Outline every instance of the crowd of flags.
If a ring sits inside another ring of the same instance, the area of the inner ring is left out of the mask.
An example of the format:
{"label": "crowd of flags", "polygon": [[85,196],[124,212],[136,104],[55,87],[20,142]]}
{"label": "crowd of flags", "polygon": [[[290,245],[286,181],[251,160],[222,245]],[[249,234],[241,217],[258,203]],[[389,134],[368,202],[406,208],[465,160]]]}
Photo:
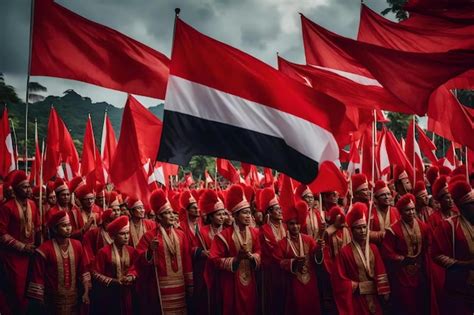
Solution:
{"label": "crowd of flags", "polygon": [[[86,122],[81,159],[68,129],[53,107],[50,112],[46,142],[42,146],[35,132],[35,158],[31,172],[36,184],[41,176],[44,182],[56,176],[70,179],[79,174],[92,182],[112,183],[123,193],[132,194],[144,201],[148,200],[150,183],[157,181],[170,186],[170,176],[177,175],[177,164],[186,165],[194,155],[218,156],[216,163],[219,174],[231,182],[247,181],[265,185],[275,182],[273,169],[318,189],[318,172],[336,172],[338,162],[348,162],[347,173],[353,173],[357,169],[373,178],[388,176],[395,165],[405,168],[411,178],[422,178],[423,156],[432,163],[455,168],[459,162],[454,145],[465,149],[463,158],[472,162],[474,109],[463,105],[457,100],[454,89],[472,89],[474,74],[474,22],[472,18],[474,7],[470,1],[433,1],[428,7],[423,0],[410,0],[406,8],[411,14],[407,20],[397,23],[386,20],[361,3],[361,16],[357,41],[330,32],[301,14],[302,35],[306,64],[297,64],[278,56],[278,70],[235,48],[202,34],[177,16],[175,21],[172,58],[110,28],[88,20],[50,0],[35,0],[30,75],[50,76],[77,80],[134,94],[166,99],[163,123],[130,95],[125,106],[118,143],[107,114],[105,115],[99,152],[95,141],[90,116]],[[446,156],[438,160],[434,143],[413,120],[402,144],[386,126],[377,132],[373,122],[387,122],[382,110],[428,116],[428,130],[452,141]],[[0,170],[2,177],[17,166],[6,108],[2,116],[0,134]],[[207,184],[213,181],[212,175],[206,171],[203,181]],[[228,160],[242,161],[238,171]],[[340,187],[338,174],[334,180],[333,187]],[[261,174],[256,165],[264,167]]]}

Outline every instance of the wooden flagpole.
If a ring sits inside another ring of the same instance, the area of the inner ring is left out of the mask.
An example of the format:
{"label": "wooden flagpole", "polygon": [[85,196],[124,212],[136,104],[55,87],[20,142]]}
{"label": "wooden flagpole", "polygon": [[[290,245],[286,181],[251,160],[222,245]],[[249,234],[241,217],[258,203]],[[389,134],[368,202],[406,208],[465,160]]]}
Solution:
{"label": "wooden flagpole", "polygon": [[43,239],[43,230],[44,226],[43,217],[43,210],[44,212],[43,205],[43,164],[44,160],[43,157],[44,147],[45,143],[43,138],[42,145],[40,155],[40,157],[35,157],[36,160],[36,158],[40,158],[40,164],[39,185],[40,189],[39,194],[39,205],[40,223],[40,227],[41,243]]}
{"label": "wooden flagpole", "polygon": [[416,119],[414,114],[413,117],[413,129],[412,127],[413,135],[412,139],[413,143],[413,164],[413,187],[415,186],[416,182],[416,158],[415,143],[416,139],[415,135],[416,125]]}
{"label": "wooden flagpole", "polygon": [[368,267],[370,260],[370,248],[369,244],[370,226],[370,221],[372,216],[373,204],[374,203],[373,199],[375,176],[375,158],[376,136],[376,125],[377,121],[376,116],[376,112],[377,111],[373,110],[373,115],[372,138],[372,155],[371,168],[372,172],[371,179],[371,188],[369,202],[369,214],[367,220],[367,233],[365,251],[365,257]]}

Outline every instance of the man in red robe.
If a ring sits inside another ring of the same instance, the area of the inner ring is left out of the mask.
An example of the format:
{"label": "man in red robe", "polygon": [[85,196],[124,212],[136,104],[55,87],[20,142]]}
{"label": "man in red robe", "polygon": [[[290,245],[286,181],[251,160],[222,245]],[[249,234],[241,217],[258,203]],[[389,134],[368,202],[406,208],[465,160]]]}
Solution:
{"label": "man in red robe", "polygon": [[252,219],[250,205],[246,199],[242,186],[234,185],[229,188],[226,198],[227,209],[231,212],[235,220],[234,225],[224,230],[215,237],[211,247],[209,260],[213,263],[215,268],[219,271],[216,275],[219,279],[222,292],[222,302],[223,308],[219,311],[225,315],[238,314],[247,314],[251,315],[256,314],[258,300],[255,270],[259,268],[261,260],[261,252],[258,234],[258,230],[250,227]]}
{"label": "man in red robe", "polygon": [[38,311],[41,310],[46,314],[79,314],[83,304],[89,305],[89,292],[91,285],[91,279],[90,274],[86,267],[86,257],[80,242],[70,238],[72,230],[69,215],[64,211],[59,211],[50,217],[48,224],[52,238],[44,243],[36,250],[36,254],[32,262],[26,295],[30,300],[32,310]]}
{"label": "man in red robe", "polygon": [[262,190],[259,196],[259,201],[260,205],[258,207],[262,212],[267,214],[268,218],[267,223],[262,226],[260,230],[260,240],[262,256],[262,277],[263,313],[268,314],[282,314],[284,310],[284,279],[282,270],[273,255],[279,241],[286,237],[286,232],[282,222],[283,217],[281,208],[277,197],[273,189],[267,188]]}
{"label": "man in red robe", "polygon": [[339,253],[342,248],[343,247],[351,242],[351,236],[350,231],[346,224],[345,220],[345,216],[343,210],[338,206],[334,206],[329,210],[328,219],[328,226],[325,231],[324,238],[326,245],[328,256],[326,259],[329,266],[327,270],[332,271],[332,265],[336,257]]}
{"label": "man in red robe", "polygon": [[448,190],[448,177],[444,176],[441,176],[437,179],[436,179],[432,187],[432,195],[435,200],[439,202],[440,207],[439,210],[434,212],[429,218],[429,223],[432,230],[433,231],[444,221],[457,214],[458,212],[454,205],[451,195]]}
{"label": "man in red robe", "polygon": [[319,210],[315,205],[315,200],[314,196],[312,192],[307,185],[300,184],[295,191],[295,196],[296,200],[302,200],[306,202],[308,206],[308,211],[306,219],[305,225],[303,225],[302,233],[306,234],[312,237],[316,240],[320,239],[325,228],[323,219]]}
{"label": "man in red robe", "polygon": [[[376,182],[374,189],[374,197],[375,201],[371,216],[369,219],[369,225],[370,229],[369,236],[370,241],[380,247],[386,234],[386,230],[393,224],[400,219],[399,211],[396,208],[391,206],[392,200],[391,192],[384,181],[380,180]],[[368,217],[368,211],[366,215]]]}
{"label": "man in red robe", "polygon": [[156,223],[153,221],[145,218],[145,209],[142,201],[131,197],[129,197],[127,201],[127,207],[129,211],[131,216],[130,227],[130,245],[135,248],[137,247],[141,239],[146,233],[155,229]]}
{"label": "man in red robe", "polygon": [[94,289],[95,293],[91,303],[91,314],[121,314],[125,315],[134,313],[132,301],[132,286],[135,280],[135,275],[129,271],[136,257],[136,252],[134,248],[128,245],[129,239],[129,218],[124,215],[113,220],[107,227],[107,231],[113,240],[112,244],[107,245],[99,250],[92,269],[92,276],[95,281],[95,285]]}
{"label": "man in red robe", "polygon": [[416,210],[418,219],[425,223],[428,223],[429,218],[434,211],[433,210],[429,205],[429,199],[428,192],[425,185],[423,181],[418,181],[415,185],[413,193],[416,199]]}
{"label": "man in red robe", "polygon": [[441,222],[434,232],[433,246],[432,251],[433,260],[442,267],[446,269],[446,279],[444,287],[447,292],[440,306],[440,314],[448,314],[453,311],[457,314],[473,314],[474,310],[474,210],[474,192],[469,184],[465,181],[458,181],[449,186],[449,191],[461,213]]}
{"label": "man in red robe", "polygon": [[99,227],[94,228],[85,233],[82,243],[83,243],[84,249],[88,257],[88,261],[93,264],[95,256],[102,247],[112,244],[113,240],[107,231],[107,225],[111,222],[118,217],[117,212],[114,212],[110,209],[106,209],[108,210],[103,211],[101,219],[102,223]]}
{"label": "man in red robe", "polygon": [[24,296],[29,259],[34,253],[36,246],[34,246],[39,244],[40,234],[39,216],[35,205],[33,201],[28,199],[31,195],[31,188],[25,171],[15,170],[10,176],[10,184],[14,192],[15,197],[0,206],[0,263],[4,269],[4,279],[1,284],[3,293],[6,299],[5,312],[9,311],[13,314],[22,314],[26,311],[27,302]]}
{"label": "man in red robe", "polygon": [[435,298],[431,295],[430,270],[430,258],[428,253],[429,245],[429,228],[420,220],[416,218],[415,201],[415,197],[409,193],[399,199],[396,206],[401,215],[401,219],[395,223],[388,229],[383,242],[381,253],[385,260],[391,286],[393,306],[392,311],[396,314],[405,314],[409,315],[424,314],[437,314],[437,308]]}
{"label": "man in red robe", "polygon": [[360,202],[362,202],[369,206],[370,198],[368,181],[366,175],[362,173],[358,173],[360,174],[354,174],[351,178],[352,189],[353,197],[353,203]]}
{"label": "man in red robe", "polygon": [[151,193],[150,204],[156,215],[159,224],[154,229],[147,232],[142,238],[136,248],[138,253],[133,269],[137,275],[137,293],[139,301],[141,314],[186,314],[188,301],[192,298],[193,288],[193,280],[192,265],[189,247],[186,237],[182,231],[174,228],[174,214],[164,191],[159,189]]}
{"label": "man in red robe", "polygon": [[346,315],[383,314],[379,298],[388,301],[390,290],[388,279],[383,261],[377,247],[373,244],[367,242],[367,225],[366,214],[368,210],[365,203],[355,203],[352,208],[348,213],[346,218],[352,234],[352,242],[342,248],[339,254],[336,258],[332,279],[336,304],[340,315]]}
{"label": "man in red robe", "polygon": [[[201,223],[200,216],[200,211],[196,200],[189,190],[181,193],[180,196],[180,205],[184,212],[184,217],[182,221],[180,221],[180,225],[188,239],[188,243],[193,245],[197,243],[201,237],[200,234]],[[195,252],[196,248],[191,248],[192,252],[190,253],[193,255],[197,254]]]}
{"label": "man in red robe", "polygon": [[78,227],[82,230],[83,235],[93,228],[97,228],[101,222],[101,210],[98,206],[94,204],[95,196],[93,190],[87,185],[82,185],[75,190],[75,196],[79,202],[80,206],[79,216],[77,216]]}
{"label": "man in red robe", "polygon": [[321,306],[316,273],[316,267],[315,263],[317,251],[321,256],[322,247],[310,236],[300,233],[301,227],[304,224],[307,211],[307,204],[299,200],[295,205],[283,207],[283,219],[287,225],[288,229],[288,235],[277,243],[274,253],[274,257],[278,261],[280,266],[285,272],[286,287],[285,294],[285,314],[295,314],[299,315],[312,314],[321,314]]}

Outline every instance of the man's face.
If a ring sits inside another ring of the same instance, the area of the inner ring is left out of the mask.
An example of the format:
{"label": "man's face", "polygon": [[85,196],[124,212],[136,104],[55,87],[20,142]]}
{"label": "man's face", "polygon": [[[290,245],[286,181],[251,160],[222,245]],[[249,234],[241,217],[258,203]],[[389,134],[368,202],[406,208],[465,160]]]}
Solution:
{"label": "man's face", "polygon": [[195,218],[199,217],[200,215],[200,213],[196,203],[191,203],[188,207],[188,213],[190,217]]}
{"label": "man's face", "polygon": [[67,222],[59,224],[56,227],[56,231],[58,236],[64,238],[68,238],[71,236],[72,230],[72,226],[70,222],[66,223]]}
{"label": "man's face", "polygon": [[391,202],[392,196],[390,192],[384,192],[377,195],[376,198],[377,205],[383,208],[387,207],[391,205]]}
{"label": "man's face", "polygon": [[227,211],[225,211],[224,218],[224,223],[226,226],[230,226],[232,225],[234,221],[234,217]]}
{"label": "man's face", "polygon": [[103,207],[104,206],[104,202],[105,200],[103,194],[101,193],[100,195],[99,193],[95,199],[95,203],[100,207]]}
{"label": "man's face", "polygon": [[242,225],[249,226],[251,223],[251,212],[250,208],[245,208],[239,211],[234,215],[236,222],[241,224]]}
{"label": "man's face", "polygon": [[129,232],[128,230],[126,231],[122,231],[120,232],[116,235],[114,240],[115,244],[120,246],[127,245],[129,242]]}
{"label": "man's face", "polygon": [[70,193],[68,189],[67,189],[60,191],[58,194],[58,202],[61,207],[65,207],[69,205],[70,203],[71,197]]}
{"label": "man's face", "polygon": [[338,193],[334,191],[335,192],[329,192],[323,193],[323,203],[326,205],[336,205],[338,201],[339,195]]}
{"label": "man's face", "polygon": [[256,211],[255,210],[254,215],[255,223],[259,226],[263,225],[263,217],[264,217],[262,212]]}
{"label": "man's face", "polygon": [[282,214],[282,210],[280,206],[281,205],[273,205],[269,210],[269,214],[271,219],[275,221],[282,220],[283,218]]}
{"label": "man's face", "polygon": [[300,233],[301,225],[298,223],[296,219],[293,219],[287,222],[287,227],[289,232],[291,236],[296,236]]}
{"label": "man's face", "polygon": [[407,223],[411,223],[415,219],[416,213],[415,207],[414,205],[410,205],[406,207],[400,212],[400,216],[401,215],[403,221]]}
{"label": "man's face", "polygon": [[47,199],[48,204],[52,206],[54,206],[55,205],[57,200],[56,199],[56,194],[50,194]]}
{"label": "man's face", "polygon": [[428,206],[429,198],[428,199],[428,194],[420,194],[422,195],[418,195],[416,198],[417,203],[421,206]]}
{"label": "man's face", "polygon": [[114,219],[120,216],[121,214],[121,210],[120,206],[116,205],[111,207],[112,211],[112,213],[111,217]]}
{"label": "man's face", "polygon": [[134,218],[143,219],[145,218],[145,210],[143,206],[136,206],[138,207],[134,207],[131,211],[131,213]]}
{"label": "man's face", "polygon": [[23,200],[29,198],[31,198],[32,194],[31,186],[30,186],[29,182],[25,181],[24,182],[17,186],[16,186],[14,190],[16,198]]}
{"label": "man's face", "polygon": [[167,209],[160,213],[157,217],[158,218],[161,225],[166,228],[167,227],[169,227],[173,225],[175,221],[173,212],[169,209]]}
{"label": "man's face", "polygon": [[90,195],[86,195],[85,197],[80,199],[81,206],[83,210],[89,211],[91,210],[93,205],[94,205],[95,198],[91,193]]}
{"label": "man's face", "polygon": [[367,188],[363,188],[358,190],[354,193],[354,196],[358,198],[360,200],[365,202],[369,201],[369,189]]}
{"label": "man's face", "polygon": [[308,204],[309,209],[313,209],[312,208],[314,205],[314,195],[312,193],[308,193],[303,196],[303,200]]}
{"label": "man's face", "polygon": [[154,211],[152,210],[151,209],[148,213],[148,219],[152,220],[156,220],[156,216]]}
{"label": "man's face", "polygon": [[361,242],[366,241],[367,237],[367,226],[366,224],[363,224],[352,227],[352,235],[355,241],[357,242]]}
{"label": "man's face", "polygon": [[401,183],[407,192],[411,192],[412,188],[412,186],[410,180],[407,178],[403,178],[402,180],[401,178]]}
{"label": "man's face", "polygon": [[223,225],[225,217],[225,210],[219,210],[215,212],[214,212],[211,217],[211,223],[215,226],[219,226]]}
{"label": "man's face", "polygon": [[439,203],[440,201],[440,206],[442,210],[448,210],[452,208],[454,204],[453,200],[450,193],[446,193],[440,198]]}

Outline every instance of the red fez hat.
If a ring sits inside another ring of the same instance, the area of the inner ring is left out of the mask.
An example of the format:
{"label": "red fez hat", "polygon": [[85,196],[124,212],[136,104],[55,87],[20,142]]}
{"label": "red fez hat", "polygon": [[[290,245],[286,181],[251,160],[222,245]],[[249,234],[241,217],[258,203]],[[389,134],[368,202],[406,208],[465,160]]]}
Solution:
{"label": "red fez hat", "polygon": [[51,229],[52,228],[59,224],[64,223],[69,223],[70,221],[69,215],[68,215],[66,211],[60,210],[51,215],[48,221],[48,225]]}
{"label": "red fez hat", "polygon": [[175,212],[179,213],[181,209],[180,200],[180,194],[178,193],[176,194],[175,194],[169,199],[171,206],[173,210],[173,212]]}
{"label": "red fez hat", "polygon": [[393,170],[393,177],[395,181],[400,180],[406,178],[408,178],[408,174],[407,173],[403,167],[396,164]]}
{"label": "red fez hat", "polygon": [[75,189],[75,196],[79,199],[94,197],[94,194],[92,190],[88,185],[81,185]]}
{"label": "red fez hat", "polygon": [[208,190],[204,190],[200,198],[199,203],[199,207],[203,214],[208,215],[219,210],[224,210],[224,203],[219,198],[217,193],[213,190],[207,189]]}
{"label": "red fez hat", "polygon": [[131,210],[137,207],[142,206],[143,206],[143,202],[139,199],[135,198],[129,196],[127,200],[127,207],[130,211]]}
{"label": "red fez hat", "polygon": [[351,178],[352,184],[352,188],[353,192],[356,192],[363,189],[368,188],[369,188],[368,181],[366,175],[362,173],[358,173],[360,174],[354,174]]}
{"label": "red fez hat", "polygon": [[366,216],[367,210],[367,206],[365,203],[357,202],[355,203],[354,203],[352,207],[346,216],[346,220],[348,224],[349,227],[353,227],[364,224],[367,224]]}
{"label": "red fez hat", "polygon": [[245,196],[244,191],[242,187],[238,185],[232,185],[229,189],[227,193],[227,197],[226,202],[227,208],[231,213],[235,213],[241,210],[246,208],[250,208],[250,205]]}
{"label": "red fez hat", "polygon": [[101,218],[102,222],[105,222],[109,221],[109,220],[113,213],[112,209],[109,208],[109,209],[104,210],[102,213]]}
{"label": "red fez hat", "polygon": [[105,202],[110,206],[118,206],[120,205],[120,201],[118,197],[119,197],[117,192],[115,191],[108,191],[106,192],[105,193]]}
{"label": "red fez hat", "polygon": [[295,194],[298,198],[299,199],[303,198],[304,196],[309,194],[313,195],[313,193],[307,185],[301,184],[296,188],[295,193]]}
{"label": "red fez hat", "polygon": [[439,168],[436,166],[433,166],[429,167],[426,173],[426,177],[428,180],[431,186],[433,186],[434,182],[435,182],[439,175]]}
{"label": "red fez hat", "polygon": [[12,174],[10,180],[11,187],[14,188],[26,182],[28,182],[28,177],[26,173],[22,170],[16,170],[12,172]]}
{"label": "red fez hat", "polygon": [[105,185],[100,183],[101,182],[96,182],[94,189],[96,193],[96,194],[100,194],[102,195],[104,191],[105,187]]}
{"label": "red fez hat", "polygon": [[470,203],[474,202],[474,192],[471,187],[470,184],[465,181],[458,181],[454,183],[449,185],[449,191],[455,203],[458,207],[468,203]]}
{"label": "red fez hat", "polygon": [[119,233],[123,231],[129,231],[129,220],[128,216],[120,216],[112,221],[111,223],[107,225],[107,231],[111,237],[114,237]]}
{"label": "red fez hat", "polygon": [[186,209],[193,203],[197,203],[197,202],[196,198],[192,195],[191,191],[187,190],[187,191],[182,192],[180,196],[180,204],[182,208]]}
{"label": "red fez hat", "polygon": [[155,214],[158,215],[167,210],[173,210],[166,196],[166,194],[162,189],[158,189],[154,191],[153,191],[150,197],[150,205],[152,210],[154,210]]}
{"label": "red fez hat", "polygon": [[337,216],[340,216],[342,220],[341,224],[342,223],[344,223],[345,219],[345,215],[342,209],[338,206],[333,206],[329,211],[328,215],[328,219],[327,221],[329,225],[330,225],[334,224],[337,218]]}
{"label": "red fez hat", "polygon": [[261,197],[263,190],[264,189],[258,189],[258,187],[255,191],[255,202],[256,208],[255,210],[259,212],[264,212],[265,210],[266,209],[261,209]]}
{"label": "red fez hat", "polygon": [[57,178],[54,183],[54,189],[56,193],[59,193],[64,190],[69,190],[68,186],[64,180],[60,178]]}
{"label": "red fez hat", "polygon": [[383,193],[391,193],[391,191],[390,190],[386,184],[383,180],[378,180],[375,184],[374,189],[374,193],[375,197]]}
{"label": "red fez hat", "polygon": [[417,181],[414,188],[413,194],[417,197],[425,195],[427,196],[428,194],[426,187],[424,182],[420,180],[421,181]]}
{"label": "red fez hat", "polygon": [[465,174],[460,174],[453,176],[449,178],[449,185],[450,185],[455,182],[460,181],[467,181],[466,176]]}
{"label": "red fez hat", "polygon": [[74,192],[81,186],[86,184],[82,177],[81,176],[77,176],[73,178],[72,178],[69,183],[69,188],[70,192]]}
{"label": "red fez hat", "polygon": [[439,167],[439,171],[440,175],[450,176],[451,174],[451,169],[448,167],[443,165]]}
{"label": "red fez hat", "polygon": [[251,186],[245,185],[243,187],[245,196],[248,202],[250,203],[254,200],[255,194],[255,190]]}
{"label": "red fez hat", "polygon": [[50,195],[55,195],[54,184],[56,184],[52,181],[48,181],[46,185],[46,194],[49,198]]}
{"label": "red fez hat", "polygon": [[462,165],[461,165],[457,167],[451,172],[451,176],[462,175],[466,176],[466,165],[464,164]]}
{"label": "red fez hat", "polygon": [[444,175],[442,175],[435,181],[432,187],[432,194],[434,199],[438,201],[440,200],[442,196],[448,193],[449,193],[448,188],[447,181],[447,177]]}
{"label": "red fez hat", "polygon": [[407,193],[400,198],[396,204],[396,208],[397,208],[399,212],[401,212],[407,208],[415,208],[415,196],[410,193]]}
{"label": "red fez hat", "polygon": [[286,222],[290,221],[295,219],[300,225],[304,225],[306,220],[306,218],[308,211],[308,207],[307,203],[301,200],[297,202],[295,203],[297,204],[287,207],[282,208],[283,221]]}
{"label": "red fez hat", "polygon": [[279,204],[278,198],[277,197],[273,189],[269,188],[264,188],[260,194],[259,200],[260,202],[259,208],[260,208],[262,212],[264,212],[269,208]]}
{"label": "red fez hat", "polygon": [[[36,186],[32,189],[32,191],[33,195],[39,197],[40,191],[40,186],[38,185]],[[42,188],[43,192],[43,196],[45,196],[46,188],[43,184]]]}

